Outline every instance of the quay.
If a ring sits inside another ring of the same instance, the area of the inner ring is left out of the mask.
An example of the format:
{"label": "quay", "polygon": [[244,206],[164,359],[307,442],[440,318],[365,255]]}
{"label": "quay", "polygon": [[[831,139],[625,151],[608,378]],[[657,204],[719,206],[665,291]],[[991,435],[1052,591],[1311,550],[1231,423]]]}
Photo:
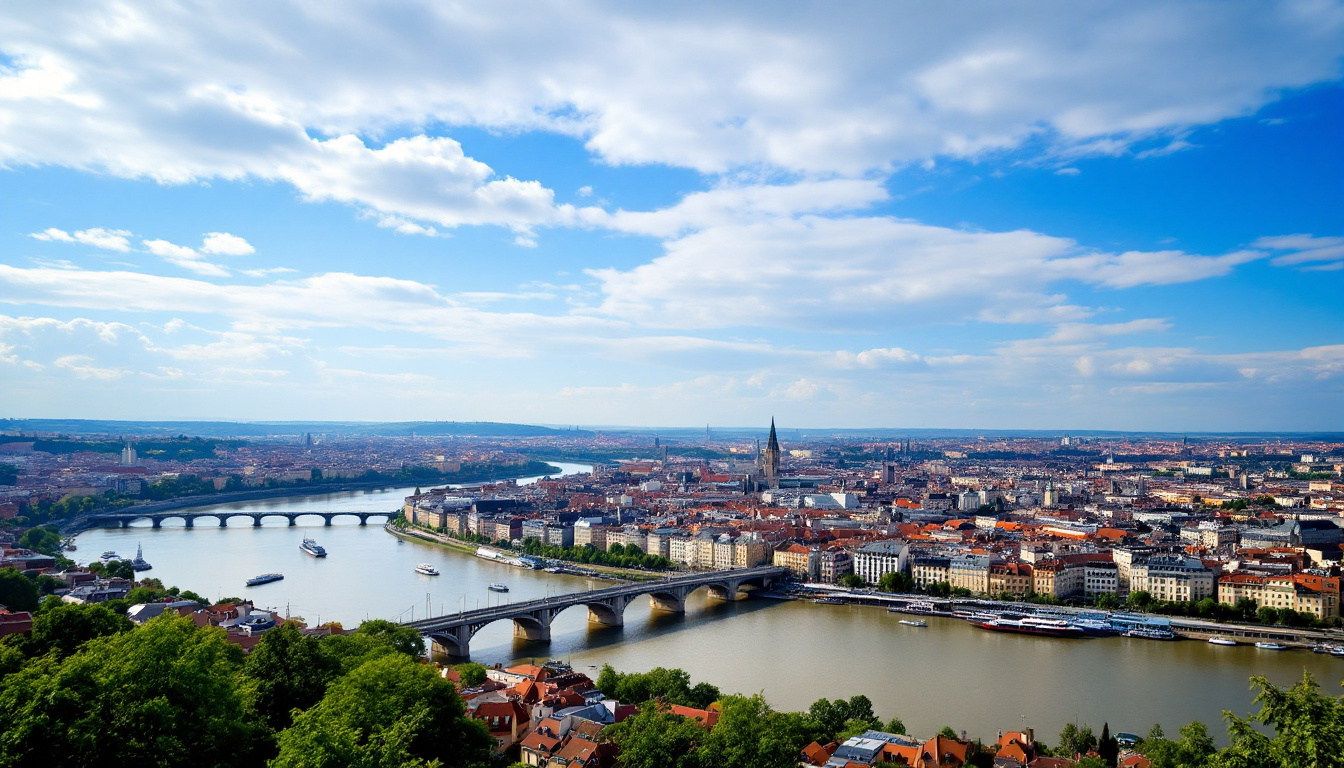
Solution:
{"label": "quay", "polygon": [[533,641],[548,641],[554,617],[573,606],[585,606],[588,610],[589,621],[606,626],[623,626],[623,614],[626,607],[638,597],[648,595],[653,610],[684,614],[686,598],[697,589],[708,588],[710,597],[719,600],[739,600],[744,592],[766,589],[788,575],[788,568],[767,566],[675,576],[655,581],[623,585],[468,611],[404,623],[431,640],[435,651],[457,657],[468,657],[470,639],[483,627],[496,621],[511,620],[514,624],[514,636]]}

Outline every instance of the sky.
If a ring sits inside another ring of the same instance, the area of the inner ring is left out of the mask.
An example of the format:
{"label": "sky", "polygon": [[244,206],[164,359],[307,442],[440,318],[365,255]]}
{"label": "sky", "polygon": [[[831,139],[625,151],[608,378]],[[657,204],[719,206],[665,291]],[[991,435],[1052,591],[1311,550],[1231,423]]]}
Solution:
{"label": "sky", "polygon": [[606,425],[850,427],[1208,431],[1344,430],[1344,4],[1339,2],[849,3],[336,2],[19,2],[0,5],[0,417],[137,419],[472,420]]}

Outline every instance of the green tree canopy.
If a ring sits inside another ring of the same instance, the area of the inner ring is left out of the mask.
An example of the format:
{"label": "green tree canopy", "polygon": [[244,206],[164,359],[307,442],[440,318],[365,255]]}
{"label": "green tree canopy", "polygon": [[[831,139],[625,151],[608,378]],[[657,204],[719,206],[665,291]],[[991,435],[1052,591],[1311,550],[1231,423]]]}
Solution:
{"label": "green tree canopy", "polygon": [[242,672],[242,686],[249,711],[262,723],[275,732],[290,726],[292,711],[306,709],[321,701],[328,684],[340,673],[339,660],[321,650],[321,640],[303,635],[295,622],[286,622],[264,634],[245,661]]}
{"label": "green tree canopy", "polygon": [[125,617],[114,612],[105,606],[96,604],[74,604],[57,602],[43,608],[34,618],[32,629],[23,643],[23,652],[31,657],[44,655],[53,650],[62,658],[71,655],[87,642],[96,638],[113,635],[131,630],[134,625]]}
{"label": "green tree canopy", "polygon": [[485,666],[477,663],[466,663],[457,665],[452,668],[460,673],[462,686],[469,688],[473,688],[482,684],[487,680],[487,670]]}
{"label": "green tree canopy", "polygon": [[420,761],[437,761],[444,766],[468,766],[488,760],[493,742],[482,724],[466,718],[464,705],[451,684],[441,678],[432,667],[420,664],[405,654],[391,653],[367,662],[331,684],[321,702],[295,716],[292,726],[279,734],[279,756],[270,764],[278,768],[332,768],[348,766],[399,766]]}
{"label": "green tree canopy", "polygon": [[14,611],[33,611],[38,607],[39,599],[37,584],[13,567],[0,569],[0,604],[5,606]]}
{"label": "green tree canopy", "polygon": [[699,749],[700,765],[717,768],[796,768],[801,750],[812,739],[801,718],[781,715],[770,708],[761,694],[748,697],[727,695],[720,700],[721,711],[719,719]]}
{"label": "green tree canopy", "polygon": [[[1253,677],[1251,683],[1258,692],[1255,701],[1262,709],[1245,720],[1225,710],[1224,715],[1231,738],[1231,745],[1219,755],[1217,766],[1228,768],[1286,768],[1290,766],[1312,766],[1316,768],[1339,768],[1344,765],[1344,700],[1323,695],[1313,677],[1304,671],[1302,680],[1287,689],[1279,689],[1262,676]],[[1256,722],[1274,729],[1272,738],[1254,728]]]}
{"label": "green tree canopy", "polygon": [[0,680],[0,710],[8,714],[0,723],[0,764],[17,768],[35,767],[151,765],[162,766],[223,766],[233,763],[250,734],[232,677],[241,664],[241,650],[226,643],[223,630],[197,627],[190,619],[169,614],[155,619],[135,631],[92,639],[67,659],[49,655],[30,661],[23,669]]}
{"label": "green tree canopy", "polygon": [[620,673],[609,665],[604,665],[595,684],[606,696],[622,702],[637,705],[650,700],[657,699],[673,704],[702,708],[707,707],[719,698],[720,692],[715,686],[703,682],[691,687],[689,674],[680,669],[657,667],[646,673]]}
{"label": "green tree canopy", "polygon": [[704,728],[689,719],[668,713],[659,712],[656,703],[649,701],[642,704],[639,713],[605,729],[604,733],[619,746],[621,768],[700,768],[701,764],[698,749],[708,735]]}

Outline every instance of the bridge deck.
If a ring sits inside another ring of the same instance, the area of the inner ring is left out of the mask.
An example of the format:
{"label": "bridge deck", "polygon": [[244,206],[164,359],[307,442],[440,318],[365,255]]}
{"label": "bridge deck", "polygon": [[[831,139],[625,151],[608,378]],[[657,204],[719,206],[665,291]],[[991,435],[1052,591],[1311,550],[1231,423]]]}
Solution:
{"label": "bridge deck", "polygon": [[617,597],[633,597],[681,588],[694,588],[731,581],[744,581],[759,578],[781,577],[788,572],[786,568],[774,566],[765,566],[747,569],[737,569],[685,575],[653,581],[621,585],[594,590],[557,595],[541,599],[507,604],[410,622],[403,624],[424,633],[448,630],[464,626],[481,625],[499,620],[520,617],[542,609],[556,611],[577,605],[599,602]]}

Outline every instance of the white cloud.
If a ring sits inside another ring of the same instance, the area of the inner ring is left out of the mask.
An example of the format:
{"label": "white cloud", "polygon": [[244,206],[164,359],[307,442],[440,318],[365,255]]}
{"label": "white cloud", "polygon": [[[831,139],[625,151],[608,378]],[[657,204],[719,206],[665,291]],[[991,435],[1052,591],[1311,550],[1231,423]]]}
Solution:
{"label": "white cloud", "polygon": [[[1271,263],[1277,266],[1291,266],[1321,262],[1334,262],[1344,257],[1344,237],[1317,237],[1306,234],[1261,237],[1253,243],[1253,247],[1286,252],[1272,259]],[[1333,265],[1328,264],[1324,266],[1306,267],[1308,269],[1334,269]]]}
{"label": "white cloud", "polygon": [[49,228],[43,232],[33,233],[29,236],[39,240],[84,244],[106,250],[125,252],[131,249],[128,238],[132,233],[125,230],[113,230],[101,228],[93,228],[85,230],[77,231],[72,235],[58,228]]}
{"label": "white cloud", "polygon": [[1123,2],[1018,7],[987,2],[970,7],[879,5],[802,8],[787,14],[766,6],[614,6],[583,2],[471,8],[416,2],[393,14],[372,1],[330,8],[252,3],[184,8],[162,3],[9,4],[0,28],[0,47],[15,63],[0,72],[0,162],[11,166],[52,164],[164,181],[255,178],[288,182],[313,199],[328,199],[442,226],[482,223],[529,226],[568,221],[575,215],[538,182],[499,178],[448,138],[418,135],[381,142],[432,125],[550,131],[578,137],[605,162],[670,164],[712,173],[761,168],[814,176],[857,176],[941,156],[970,157],[1032,143],[1059,157],[1126,152],[1137,141],[1157,138],[1178,149],[1183,128],[1252,112],[1285,90],[1336,79],[1344,41],[1344,11],[1338,3],[1305,1],[1270,4]]}
{"label": "white cloud", "polygon": [[205,261],[200,253],[188,247],[178,245],[162,239],[141,241],[147,252],[162,258],[167,262],[201,275],[221,277],[228,276],[229,272],[221,266]]}
{"label": "white cloud", "polygon": [[206,234],[200,250],[204,253],[214,255],[240,256],[255,253],[255,248],[243,238],[228,233],[212,232]]}

